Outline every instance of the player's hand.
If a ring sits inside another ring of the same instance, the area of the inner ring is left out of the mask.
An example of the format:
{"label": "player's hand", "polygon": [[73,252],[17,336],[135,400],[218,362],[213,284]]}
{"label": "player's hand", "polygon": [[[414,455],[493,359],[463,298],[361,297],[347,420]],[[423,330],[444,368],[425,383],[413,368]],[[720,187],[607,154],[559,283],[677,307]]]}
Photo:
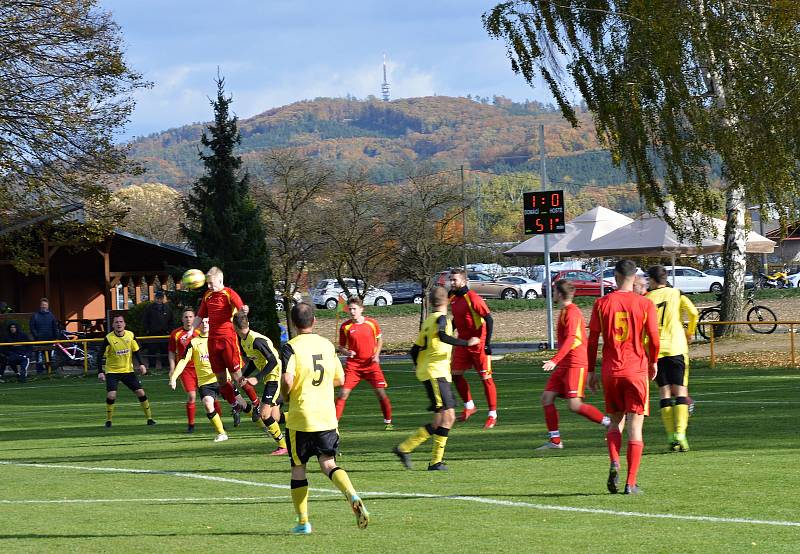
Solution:
{"label": "player's hand", "polygon": [[347,357],[349,358],[353,358],[356,356],[356,352],[352,350],[348,350],[347,353]]}
{"label": "player's hand", "polygon": [[484,347],[484,351],[487,356],[491,356],[492,352],[492,349],[490,344],[486,344]]}
{"label": "player's hand", "polygon": [[476,346],[480,344],[480,338],[476,337],[472,337],[467,340],[467,346],[472,347],[472,346]]}
{"label": "player's hand", "polygon": [[258,379],[254,377],[243,377],[241,380],[240,385],[243,385],[242,386],[246,383],[251,385],[252,386],[257,386],[258,382]]}
{"label": "player's hand", "polygon": [[686,332],[686,337],[687,343],[691,343],[693,339],[693,336],[691,334],[687,333]]}
{"label": "player's hand", "polygon": [[551,360],[549,360],[544,362],[542,367],[543,371],[548,372],[552,371],[556,368],[556,364]]}
{"label": "player's hand", "polygon": [[175,390],[176,388],[176,381],[171,379],[169,384],[172,390]]}
{"label": "player's hand", "polygon": [[140,372],[142,376],[147,375],[147,369],[145,365],[144,364],[140,364],[139,367]]}
{"label": "player's hand", "polygon": [[106,380],[106,378],[105,373],[101,372],[98,372],[98,378],[101,382],[105,382]]}
{"label": "player's hand", "polygon": [[377,354],[377,353],[372,357],[372,361],[377,364],[380,363],[380,354]]}
{"label": "player's hand", "polygon": [[596,372],[589,372],[588,383],[590,390],[595,393],[598,391],[598,386],[599,380]]}
{"label": "player's hand", "polygon": [[656,379],[658,368],[657,363],[651,363],[649,369],[649,378],[651,381]]}
{"label": "player's hand", "polygon": [[241,311],[246,315],[249,313],[249,306],[245,304],[242,307]]}

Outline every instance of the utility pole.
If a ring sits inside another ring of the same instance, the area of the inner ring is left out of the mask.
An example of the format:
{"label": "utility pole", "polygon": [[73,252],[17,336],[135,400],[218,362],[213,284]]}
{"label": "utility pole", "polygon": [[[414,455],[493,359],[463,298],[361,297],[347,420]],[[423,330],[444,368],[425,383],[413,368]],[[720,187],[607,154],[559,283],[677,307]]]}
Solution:
{"label": "utility pole", "polygon": [[[552,288],[550,266],[550,255],[549,234],[544,234],[544,247],[545,281],[542,288],[548,287],[546,296],[547,300],[547,317],[546,317],[548,350],[555,349],[553,326],[553,309]],[[544,125],[540,124],[539,128],[540,166],[540,176],[542,191],[547,191],[547,177],[545,151],[544,129]]]}
{"label": "utility pole", "polygon": [[463,268],[466,273],[467,269],[467,235],[466,237],[467,220],[466,216],[467,204],[465,189],[465,180],[464,167],[463,163],[460,167],[461,190],[462,198],[462,258]]}

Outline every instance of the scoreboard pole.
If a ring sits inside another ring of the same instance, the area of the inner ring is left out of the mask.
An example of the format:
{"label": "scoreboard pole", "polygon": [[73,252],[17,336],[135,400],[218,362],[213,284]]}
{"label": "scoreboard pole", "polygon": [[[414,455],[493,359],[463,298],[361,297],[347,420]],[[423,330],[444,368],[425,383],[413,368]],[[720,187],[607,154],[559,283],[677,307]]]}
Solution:
{"label": "scoreboard pole", "polygon": [[[545,282],[543,286],[547,286],[550,290],[548,290],[546,295],[547,303],[546,317],[548,349],[553,350],[555,346],[553,327],[553,300],[550,265],[550,257],[549,234],[544,234],[544,251],[545,273]],[[540,124],[539,128],[540,166],[540,176],[542,191],[547,191],[547,177],[545,153],[544,125]]]}

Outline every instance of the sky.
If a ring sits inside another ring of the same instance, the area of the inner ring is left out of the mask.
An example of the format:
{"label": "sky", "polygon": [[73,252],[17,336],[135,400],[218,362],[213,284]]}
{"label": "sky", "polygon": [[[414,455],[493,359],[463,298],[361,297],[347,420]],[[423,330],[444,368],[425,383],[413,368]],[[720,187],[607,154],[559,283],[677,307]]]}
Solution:
{"label": "sky", "polygon": [[337,2],[318,0],[169,0],[99,0],[100,8],[110,11],[121,28],[129,64],[154,86],[136,93],[137,106],[125,131],[117,135],[120,141],[191,123],[207,121],[212,116],[208,97],[214,94],[217,67],[225,79],[227,91],[234,97],[233,111],[243,119],[276,107],[314,97],[380,96],[383,54],[387,56],[388,75],[392,99],[432,95],[464,96],[468,94],[484,96],[501,95],[517,100],[553,101],[541,83],[534,89],[512,72],[503,42],[489,38],[482,26],[481,15],[495,3],[470,0],[421,0],[391,1],[345,0]]}

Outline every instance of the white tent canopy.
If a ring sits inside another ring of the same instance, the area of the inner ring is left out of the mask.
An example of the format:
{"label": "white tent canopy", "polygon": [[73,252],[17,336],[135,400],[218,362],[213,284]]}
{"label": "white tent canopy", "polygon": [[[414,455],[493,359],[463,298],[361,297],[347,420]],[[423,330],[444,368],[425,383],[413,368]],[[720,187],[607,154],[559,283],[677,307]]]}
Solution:
{"label": "white tent canopy", "polygon": [[[764,236],[759,234],[754,231],[750,230],[747,235],[745,253],[762,253],[767,254],[773,252],[776,246],[775,242]],[[718,238],[724,242],[726,223],[724,220],[713,218],[712,220],[716,228],[716,234],[715,238]]]}

